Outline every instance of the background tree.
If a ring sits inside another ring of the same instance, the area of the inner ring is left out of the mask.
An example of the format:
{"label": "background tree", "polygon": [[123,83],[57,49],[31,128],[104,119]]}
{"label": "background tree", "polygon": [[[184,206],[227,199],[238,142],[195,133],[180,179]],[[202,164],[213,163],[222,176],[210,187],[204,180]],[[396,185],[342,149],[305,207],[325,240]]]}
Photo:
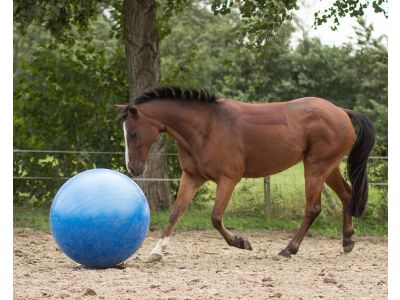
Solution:
{"label": "background tree", "polygon": [[[156,24],[156,0],[136,1],[124,0],[122,8],[126,60],[127,64],[129,89],[130,102],[143,91],[160,84],[160,76],[159,41],[158,32]],[[168,178],[167,153],[165,134],[161,134],[156,142],[152,147],[149,156],[147,170],[142,177],[155,178]],[[172,202],[170,190],[168,181],[143,181],[139,183],[149,201],[151,208],[168,208]]]}

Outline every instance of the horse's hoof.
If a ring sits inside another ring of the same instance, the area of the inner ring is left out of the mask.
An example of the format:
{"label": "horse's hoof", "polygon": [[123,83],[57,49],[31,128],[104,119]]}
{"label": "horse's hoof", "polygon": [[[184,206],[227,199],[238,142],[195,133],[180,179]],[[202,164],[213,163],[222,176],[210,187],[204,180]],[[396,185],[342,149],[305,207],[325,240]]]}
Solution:
{"label": "horse's hoof", "polygon": [[116,265],[112,268],[119,269],[125,269],[129,266],[128,265],[126,262],[122,262],[122,263]]}
{"label": "horse's hoof", "polygon": [[144,262],[147,263],[151,263],[159,261],[162,259],[162,255],[153,253],[154,254],[151,254],[146,258]]}
{"label": "horse's hoof", "polygon": [[354,244],[356,244],[352,241],[345,241],[347,242],[343,242],[343,249],[345,253],[348,253],[352,251],[354,247]]}
{"label": "horse's hoof", "polygon": [[281,251],[280,251],[278,255],[288,258],[290,258],[291,254],[289,252],[287,248],[285,248]]}
{"label": "horse's hoof", "polygon": [[293,255],[295,255],[298,251],[298,249],[290,248],[291,247],[287,247],[285,248],[277,254],[284,257],[289,258]]}
{"label": "horse's hoof", "polygon": [[232,246],[242,249],[249,250],[253,250],[251,245],[249,241],[246,238],[235,236],[233,242],[232,241]]}

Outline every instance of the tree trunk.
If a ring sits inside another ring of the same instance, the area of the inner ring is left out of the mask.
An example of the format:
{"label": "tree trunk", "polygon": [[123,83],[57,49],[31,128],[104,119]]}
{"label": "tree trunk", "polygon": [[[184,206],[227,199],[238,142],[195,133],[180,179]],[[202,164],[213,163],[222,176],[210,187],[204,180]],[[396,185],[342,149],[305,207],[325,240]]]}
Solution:
{"label": "tree trunk", "polygon": [[[144,90],[159,84],[160,80],[160,70],[159,47],[158,33],[156,25],[156,0],[124,0],[123,6],[124,28],[125,52],[128,72],[129,94],[131,101]],[[165,137],[163,133],[152,148],[149,155],[147,171],[140,177],[151,178],[168,178],[168,171],[167,156],[161,154],[167,153],[167,145]],[[147,198],[151,209],[161,209],[168,208],[171,204],[171,200],[170,185],[168,181],[137,181]]]}

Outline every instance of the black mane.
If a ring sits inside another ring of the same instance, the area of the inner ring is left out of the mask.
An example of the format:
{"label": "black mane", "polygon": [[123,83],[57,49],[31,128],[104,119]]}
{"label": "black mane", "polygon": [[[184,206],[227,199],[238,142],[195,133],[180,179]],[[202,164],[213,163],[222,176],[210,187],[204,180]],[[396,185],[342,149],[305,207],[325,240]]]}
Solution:
{"label": "black mane", "polygon": [[133,100],[130,104],[139,104],[158,99],[179,100],[185,100],[196,101],[205,103],[209,103],[216,102],[217,98],[213,93],[208,91],[204,89],[200,90],[190,89],[185,89],[180,87],[172,86],[162,86],[153,88],[144,92]]}
{"label": "black mane", "polygon": [[215,94],[205,89],[198,90],[192,89],[185,89],[180,87],[174,86],[163,86],[150,89],[144,92],[140,95],[132,100],[129,105],[128,105],[120,112],[119,117],[120,120],[124,120],[128,116],[128,112],[130,105],[135,105],[140,104],[154,100],[160,100],[195,101],[203,103],[216,103],[217,98]]}

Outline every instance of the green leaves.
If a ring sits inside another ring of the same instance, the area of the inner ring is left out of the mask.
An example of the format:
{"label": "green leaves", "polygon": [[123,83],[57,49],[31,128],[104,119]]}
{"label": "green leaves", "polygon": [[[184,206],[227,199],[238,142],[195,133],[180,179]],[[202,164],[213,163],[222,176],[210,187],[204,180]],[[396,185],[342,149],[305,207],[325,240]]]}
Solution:
{"label": "green leaves", "polygon": [[336,0],[332,5],[323,12],[319,11],[314,14],[315,18],[314,22],[314,26],[318,26],[328,22],[329,20],[333,20],[333,23],[331,27],[332,30],[336,30],[340,23],[340,19],[346,16],[349,16],[358,18],[363,16],[365,11],[371,3],[374,9],[375,13],[383,13],[386,18],[388,17],[388,0]]}
{"label": "green leaves", "polygon": [[[21,45],[17,58],[18,63],[16,84],[14,90],[14,149],[68,150],[87,151],[123,151],[123,138],[119,122],[116,119],[114,104],[126,102],[128,94],[124,53],[114,40],[103,38],[107,34],[104,30],[111,26],[103,20],[99,20],[90,26],[83,36],[74,35],[75,45],[71,47],[61,44],[57,44],[37,27],[31,27],[24,36],[15,36]],[[124,155],[102,155],[50,153],[14,153],[14,176],[67,177],[87,169],[95,167],[121,168],[124,164]],[[15,199],[19,204],[29,202],[35,205],[48,205],[62,181],[58,180],[29,180],[19,179],[14,181]]]}
{"label": "green leaves", "polygon": [[190,6],[191,1],[187,0],[167,0],[165,1],[157,0],[157,25],[159,36],[159,40],[161,41],[172,32],[170,20],[173,16],[177,16],[181,14],[186,8]]}
{"label": "green leaves", "polygon": [[242,23],[240,26],[243,35],[253,43],[259,45],[264,43],[273,36],[284,22],[291,19],[290,11],[297,9],[296,0],[289,0],[285,1],[279,0],[228,0],[211,0],[211,9],[215,15],[225,15],[235,11],[239,11]]}
{"label": "green leaves", "polygon": [[85,1],[75,0],[70,1],[62,0],[55,0],[50,3],[47,1],[32,1],[14,0],[14,21],[16,22],[16,26],[20,32],[26,32],[29,25],[33,24],[42,26],[49,30],[53,36],[66,43],[73,43],[70,36],[69,37],[68,32],[74,25],[84,32],[88,27],[89,21],[95,18],[99,15],[98,5],[98,1],[92,0]]}
{"label": "green leaves", "polygon": [[[223,15],[227,14],[231,12],[231,7],[233,6],[234,2],[233,0],[215,0],[211,1],[211,8],[215,15],[221,14]],[[249,4],[251,5],[250,1]]]}

